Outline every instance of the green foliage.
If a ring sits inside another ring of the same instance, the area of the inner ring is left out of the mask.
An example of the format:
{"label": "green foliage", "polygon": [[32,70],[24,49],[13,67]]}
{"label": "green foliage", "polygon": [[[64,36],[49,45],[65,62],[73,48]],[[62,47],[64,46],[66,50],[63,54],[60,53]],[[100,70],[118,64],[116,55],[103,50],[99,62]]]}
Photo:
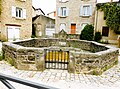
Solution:
{"label": "green foliage", "polygon": [[102,38],[102,36],[100,32],[96,32],[94,38],[95,41],[99,42]]}
{"label": "green foliage", "polygon": [[117,3],[107,3],[105,4],[98,4],[97,7],[98,10],[104,11],[104,18],[106,21],[106,25],[112,29],[115,30],[113,31],[117,33],[119,29],[120,23],[120,6],[117,5]]}
{"label": "green foliage", "polygon": [[80,39],[83,40],[87,40],[92,41],[94,36],[94,27],[91,25],[86,25],[82,31],[80,35]]}
{"label": "green foliage", "polygon": [[101,40],[100,43],[105,44],[109,44],[108,40]]}
{"label": "green foliage", "polygon": [[0,52],[0,62],[3,58],[3,54],[4,53]]}

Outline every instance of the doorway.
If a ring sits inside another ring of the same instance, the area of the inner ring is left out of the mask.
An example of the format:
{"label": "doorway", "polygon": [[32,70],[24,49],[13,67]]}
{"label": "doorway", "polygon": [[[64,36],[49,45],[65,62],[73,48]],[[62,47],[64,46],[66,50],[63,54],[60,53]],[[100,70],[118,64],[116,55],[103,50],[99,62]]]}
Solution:
{"label": "doorway", "polygon": [[76,34],[76,24],[71,24],[71,34]]}

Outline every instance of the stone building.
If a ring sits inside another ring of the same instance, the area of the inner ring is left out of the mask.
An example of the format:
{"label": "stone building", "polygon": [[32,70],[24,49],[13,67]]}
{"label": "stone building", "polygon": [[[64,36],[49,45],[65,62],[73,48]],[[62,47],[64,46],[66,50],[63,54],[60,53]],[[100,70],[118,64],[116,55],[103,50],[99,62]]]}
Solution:
{"label": "stone building", "polygon": [[24,39],[29,38],[31,37],[32,29],[32,0],[1,0],[1,3],[2,7],[1,5],[2,12],[0,16],[0,40],[7,41],[7,40],[11,40]]}
{"label": "stone building", "polygon": [[66,34],[80,34],[82,30],[86,24],[90,24],[94,25],[95,11],[96,4],[96,0],[56,0],[56,11],[57,9],[56,14],[56,33],[59,33],[62,29],[68,33]]}
{"label": "stone building", "polygon": [[[96,10],[95,19],[95,27],[94,25],[95,29],[95,32],[101,32],[102,36],[102,39],[103,41],[115,44],[117,44],[118,40],[117,40],[119,35],[120,35],[120,27],[119,30],[119,34],[116,34],[114,31],[115,30],[113,30],[106,25],[106,21],[104,17],[104,12],[100,10]],[[113,3],[117,3],[119,2],[115,2]],[[99,3],[96,5],[100,4],[102,3]],[[103,3],[101,4],[105,4],[107,3]],[[111,2],[106,2],[109,3]],[[111,1],[112,3],[112,0]]]}
{"label": "stone building", "polygon": [[34,36],[42,38],[47,37],[53,37],[53,33],[55,33],[55,19],[53,19],[43,15],[38,15],[32,18],[33,23],[32,21],[32,24],[33,28],[32,31],[32,35],[36,35]]}

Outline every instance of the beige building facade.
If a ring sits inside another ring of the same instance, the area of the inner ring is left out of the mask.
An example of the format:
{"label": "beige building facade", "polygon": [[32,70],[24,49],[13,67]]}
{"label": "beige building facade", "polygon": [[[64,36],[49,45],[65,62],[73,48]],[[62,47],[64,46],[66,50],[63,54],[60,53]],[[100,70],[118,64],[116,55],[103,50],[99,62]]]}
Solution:
{"label": "beige building facade", "polygon": [[94,25],[95,15],[96,0],[56,0],[56,33],[60,32],[62,29],[66,32],[68,33],[66,34],[80,34],[85,25],[90,24]]}
{"label": "beige building facade", "polygon": [[11,40],[26,39],[31,37],[32,31],[32,0],[1,0],[2,6],[2,12],[0,16],[0,40],[7,41],[7,40]]}
{"label": "beige building facade", "polygon": [[[106,41],[110,43],[117,44],[118,42],[118,38],[120,34],[116,34],[113,29],[109,28],[106,24],[106,20],[104,18],[104,12],[100,10],[96,10],[95,17],[95,23],[94,28],[95,26],[95,32],[101,32],[103,42],[104,41]],[[119,30],[120,32],[120,27]],[[99,4],[99,3],[98,2],[98,4]]]}

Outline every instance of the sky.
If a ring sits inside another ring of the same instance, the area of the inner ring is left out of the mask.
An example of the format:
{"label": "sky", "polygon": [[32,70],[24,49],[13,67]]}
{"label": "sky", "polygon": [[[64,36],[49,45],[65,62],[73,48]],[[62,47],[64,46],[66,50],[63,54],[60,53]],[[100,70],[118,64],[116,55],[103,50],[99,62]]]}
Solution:
{"label": "sky", "polygon": [[[41,8],[45,13],[46,15],[48,13],[56,10],[56,0],[32,0],[32,3],[35,8]],[[110,2],[111,0],[97,0],[98,3],[106,2]],[[112,0],[114,1],[120,1],[118,0]]]}

